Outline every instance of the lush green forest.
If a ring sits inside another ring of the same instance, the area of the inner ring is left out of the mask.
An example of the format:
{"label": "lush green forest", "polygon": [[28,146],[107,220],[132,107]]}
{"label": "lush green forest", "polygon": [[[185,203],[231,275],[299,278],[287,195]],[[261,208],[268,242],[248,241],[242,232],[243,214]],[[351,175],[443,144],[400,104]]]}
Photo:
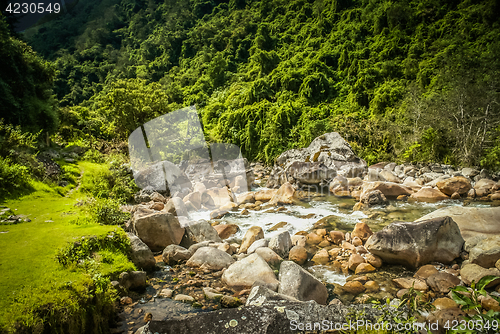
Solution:
{"label": "lush green forest", "polygon": [[135,128],[150,119],[187,105],[196,105],[202,119],[208,141],[229,142],[239,145],[248,159],[270,162],[285,149],[307,146],[313,138],[326,131],[338,131],[368,163],[382,160],[446,162],[461,165],[479,165],[494,169],[500,168],[500,60],[500,4],[496,1],[298,0],[294,1],[206,0],[135,1],[131,0],[75,1],[66,13],[49,15],[18,38],[11,36],[3,19],[1,29],[1,48],[3,63],[0,80],[2,116],[6,125],[21,125],[19,131],[39,134],[38,141],[51,135],[54,142],[93,145],[100,142],[123,142]]}

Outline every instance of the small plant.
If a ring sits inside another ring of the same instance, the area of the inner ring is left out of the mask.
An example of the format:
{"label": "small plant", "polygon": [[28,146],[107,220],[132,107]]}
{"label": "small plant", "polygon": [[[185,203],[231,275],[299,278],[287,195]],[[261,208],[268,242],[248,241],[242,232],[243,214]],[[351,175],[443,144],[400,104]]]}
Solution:
{"label": "small plant", "polygon": [[[465,327],[461,322],[457,329],[450,331],[452,333],[477,333],[477,327],[475,326],[471,329],[467,326],[470,322],[476,324],[481,324],[481,333],[498,333],[500,325],[500,312],[492,310],[485,312],[478,297],[482,296],[486,297],[489,295],[485,289],[488,284],[500,277],[494,276],[485,276],[477,282],[472,281],[470,289],[463,286],[458,286],[451,289],[451,294],[454,301],[461,306],[462,310],[467,311],[475,311],[473,316],[469,315],[465,317]],[[500,298],[490,295],[493,298],[500,303]]]}
{"label": "small plant", "polygon": [[122,211],[120,208],[120,203],[116,200],[107,198],[109,199],[102,198],[102,199],[91,199],[88,205],[88,209],[92,219],[96,222],[100,224],[107,225],[119,225],[123,223],[130,218],[130,214]]}
{"label": "small plant", "polygon": [[414,288],[414,284],[410,287],[406,293],[402,296],[400,304],[398,305],[398,309],[404,305],[408,305],[410,315],[413,316],[417,314],[422,316],[422,313],[431,311],[435,308],[432,304],[425,300],[424,295],[419,291]]}

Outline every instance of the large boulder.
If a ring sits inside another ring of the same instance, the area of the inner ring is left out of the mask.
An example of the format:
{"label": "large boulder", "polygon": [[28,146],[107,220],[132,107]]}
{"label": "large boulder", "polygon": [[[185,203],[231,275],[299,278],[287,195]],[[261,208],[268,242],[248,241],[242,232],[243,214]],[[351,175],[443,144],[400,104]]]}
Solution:
{"label": "large boulder", "polygon": [[169,195],[174,193],[183,189],[191,189],[192,185],[186,174],[176,165],[168,161],[164,161],[156,163],[141,170],[134,170],[133,172],[135,181],[138,187],[143,188],[150,187],[155,191]]}
{"label": "large boulder", "polygon": [[192,267],[200,267],[211,270],[219,270],[230,267],[235,261],[230,255],[223,251],[217,248],[211,247],[200,247],[196,251],[186,263],[187,266]]}
{"label": "large boulder", "polygon": [[273,271],[265,260],[258,254],[254,253],[234,263],[225,270],[222,276],[222,282],[232,288],[240,289],[249,288],[257,281],[261,281],[268,286],[272,286],[277,287],[278,283],[279,283]]}
{"label": "large boulder", "polygon": [[470,181],[466,178],[462,176],[456,176],[454,177],[448,178],[440,181],[436,184],[438,189],[443,193],[449,196],[453,195],[455,193],[462,195],[467,193],[472,187]]}
{"label": "large boulder", "polygon": [[286,182],[279,189],[273,197],[271,198],[270,203],[273,204],[293,204],[297,202],[298,200],[296,196],[295,195],[295,189],[290,183]]}
{"label": "large boulder", "polygon": [[239,253],[245,253],[251,245],[251,244],[257,240],[265,238],[264,237],[264,233],[261,227],[259,226],[251,226],[247,231],[244,236],[241,244],[239,249]]}
{"label": "large boulder", "polygon": [[130,256],[132,261],[136,266],[137,268],[141,268],[147,270],[154,268],[156,264],[156,261],[152,252],[149,247],[136,236],[132,233],[126,233],[129,239],[131,244],[131,251]]}
{"label": "large boulder", "polygon": [[349,144],[336,132],[324,134],[314,139],[307,148],[289,150],[283,153],[277,158],[276,163],[267,182],[267,187],[276,188],[292,179],[296,180],[303,184],[316,184],[331,180],[336,175],[336,171],[341,171],[344,176],[351,177],[362,176],[366,170],[366,162],[355,155]]}
{"label": "large boulder", "polygon": [[292,245],[292,243],[290,235],[288,231],[284,231],[273,237],[270,239],[268,247],[282,257],[287,257],[290,249],[291,249]]}
{"label": "large boulder", "polygon": [[326,305],[326,303],[328,296],[328,291],[324,284],[304,269],[299,265],[292,261],[285,261],[280,264],[279,279],[280,283],[278,293],[293,297],[301,301],[313,300],[320,304]]}
{"label": "large boulder", "polygon": [[434,203],[443,200],[449,199],[449,197],[443,193],[438,189],[429,187],[423,187],[425,188],[421,188],[418,192],[412,194],[410,197],[411,198],[417,201],[423,202]]}
{"label": "large boulder", "polygon": [[451,207],[441,208],[426,215],[417,220],[417,221],[441,217],[449,216],[457,223],[463,237],[466,240],[470,239],[476,236],[482,236],[486,235],[491,236],[500,236],[500,224],[497,223],[500,221],[500,207],[481,208],[477,207],[469,207],[453,206]]}
{"label": "large boulder", "polygon": [[221,242],[222,241],[218,233],[206,220],[201,220],[185,227],[185,232],[183,237],[180,243],[180,245],[188,249],[191,245],[205,241]]}
{"label": "large boulder", "polygon": [[133,229],[135,233],[153,252],[162,251],[167,246],[171,244],[179,244],[184,234],[185,230],[180,224],[176,217],[170,213],[160,212],[156,212],[143,215],[139,212],[135,212],[133,219]]}
{"label": "large boulder", "polygon": [[486,196],[492,191],[492,189],[497,183],[489,179],[479,179],[474,186],[475,192],[477,197],[481,197]]}
{"label": "large boulder", "polygon": [[416,222],[395,222],[385,227],[380,231],[372,235],[367,241],[365,246],[368,251],[378,256],[385,262],[389,263],[402,264],[411,268],[416,268],[422,265],[432,262],[451,263],[455,258],[459,257],[464,242],[457,224],[449,217],[444,217]]}

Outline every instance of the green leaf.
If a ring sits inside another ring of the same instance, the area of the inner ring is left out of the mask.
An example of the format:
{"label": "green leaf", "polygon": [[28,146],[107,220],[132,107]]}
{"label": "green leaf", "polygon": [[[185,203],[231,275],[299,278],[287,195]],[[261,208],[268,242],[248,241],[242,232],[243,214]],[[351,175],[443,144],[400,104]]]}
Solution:
{"label": "green leaf", "polygon": [[[482,290],[483,288],[493,281],[499,278],[499,277],[491,275],[487,275],[489,276],[483,276],[485,277],[481,278],[477,284],[477,286],[478,290]],[[472,288],[472,283],[471,286]]]}

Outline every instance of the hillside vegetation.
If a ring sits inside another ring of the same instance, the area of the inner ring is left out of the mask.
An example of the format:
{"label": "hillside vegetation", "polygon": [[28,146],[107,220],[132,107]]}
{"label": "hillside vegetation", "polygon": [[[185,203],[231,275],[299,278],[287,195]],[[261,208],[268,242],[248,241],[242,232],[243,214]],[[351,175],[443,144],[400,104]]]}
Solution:
{"label": "hillside vegetation", "polygon": [[55,92],[61,108],[61,136],[66,140],[82,136],[126,140],[129,133],[144,121],[186,105],[196,105],[201,113],[208,140],[237,143],[248,158],[270,162],[284,150],[307,145],[316,135],[333,130],[340,132],[369,163],[381,160],[420,161],[437,161],[464,165],[479,164],[498,169],[500,153],[499,103],[500,5],[495,1],[445,1],[331,0],[259,1],[239,0],[223,1],[201,0],[160,1],[106,0],[101,2],[89,0],[79,2],[70,12],[38,26],[25,34],[26,38],[37,52],[54,63],[58,73],[55,80]]}

